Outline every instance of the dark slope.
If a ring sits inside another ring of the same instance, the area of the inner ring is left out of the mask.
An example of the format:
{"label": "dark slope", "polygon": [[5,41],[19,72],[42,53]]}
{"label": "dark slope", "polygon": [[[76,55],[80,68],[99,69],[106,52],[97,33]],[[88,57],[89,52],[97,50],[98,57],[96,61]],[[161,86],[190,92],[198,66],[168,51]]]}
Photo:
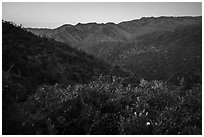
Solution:
{"label": "dark slope", "polygon": [[2,36],[3,42],[2,41],[3,65],[3,77],[5,80],[11,80],[15,85],[19,85],[26,90],[25,92],[31,93],[31,90],[34,91],[37,85],[45,84],[66,83],[64,84],[77,83],[86,83],[93,79],[101,74],[117,74],[119,75],[123,73],[119,69],[115,69],[106,63],[101,60],[97,59],[92,56],[85,53],[77,50],[67,45],[50,39],[38,37],[27,31],[11,24],[12,23],[4,22],[2,24],[3,32]]}

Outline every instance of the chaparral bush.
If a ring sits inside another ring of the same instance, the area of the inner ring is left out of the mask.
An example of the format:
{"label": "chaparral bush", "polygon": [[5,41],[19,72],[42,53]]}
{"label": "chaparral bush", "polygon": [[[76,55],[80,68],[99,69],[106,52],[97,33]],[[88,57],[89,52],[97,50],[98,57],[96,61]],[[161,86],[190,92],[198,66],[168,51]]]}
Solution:
{"label": "chaparral bush", "polygon": [[179,87],[173,89],[168,87],[167,84],[160,81],[152,81],[150,82],[142,80],[140,86],[136,87],[123,87],[120,82],[113,79],[112,81],[107,81],[101,75],[98,80],[85,84],[80,84],[63,86],[59,84],[51,85],[39,85],[34,94],[29,96],[27,101],[19,103],[14,102],[6,109],[10,109],[9,117],[6,120],[7,124],[3,125],[3,133],[6,134],[103,134],[107,135],[116,134],[126,135],[137,134],[171,134],[175,135],[180,134],[202,134],[202,108],[201,85],[198,85],[191,89],[185,90]]}

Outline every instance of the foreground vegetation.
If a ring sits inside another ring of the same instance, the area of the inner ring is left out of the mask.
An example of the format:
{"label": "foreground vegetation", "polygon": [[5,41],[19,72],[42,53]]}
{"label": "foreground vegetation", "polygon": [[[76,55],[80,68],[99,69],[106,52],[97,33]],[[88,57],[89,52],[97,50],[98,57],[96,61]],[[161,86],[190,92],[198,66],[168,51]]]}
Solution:
{"label": "foreground vegetation", "polygon": [[[57,84],[52,86],[46,85],[42,85],[37,88],[36,93],[30,96],[27,101],[21,103],[13,102],[8,105],[6,112],[3,113],[3,134],[118,134],[122,135],[131,134],[202,134],[202,106],[201,85],[197,85],[193,89],[185,90],[183,88],[182,81],[180,87],[170,87],[165,83],[157,81],[148,82],[142,79],[139,87],[123,87],[120,83],[120,78],[113,77],[111,81],[106,80],[106,77],[100,76],[97,81],[93,81],[87,84],[80,84],[63,86]],[[6,101],[10,98],[4,98]],[[8,82],[3,85],[7,86]]]}

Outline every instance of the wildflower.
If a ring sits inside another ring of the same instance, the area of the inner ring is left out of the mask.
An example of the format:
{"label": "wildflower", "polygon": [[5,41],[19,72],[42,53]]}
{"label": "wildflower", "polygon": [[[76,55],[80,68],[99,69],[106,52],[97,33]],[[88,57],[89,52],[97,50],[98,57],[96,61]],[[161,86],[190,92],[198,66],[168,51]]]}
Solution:
{"label": "wildflower", "polygon": [[146,125],[149,126],[150,124],[150,122],[146,122]]}

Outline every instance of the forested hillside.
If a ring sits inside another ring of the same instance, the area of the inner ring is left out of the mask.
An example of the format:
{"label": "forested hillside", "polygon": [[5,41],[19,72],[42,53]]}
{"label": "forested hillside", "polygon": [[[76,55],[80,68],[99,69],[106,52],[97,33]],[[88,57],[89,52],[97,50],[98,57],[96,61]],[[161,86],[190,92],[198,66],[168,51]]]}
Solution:
{"label": "forested hillside", "polygon": [[113,67],[99,59],[96,58],[81,51],[76,50],[68,45],[52,40],[53,39],[41,38],[36,36],[19,27],[14,26],[7,22],[3,22],[3,71],[7,71],[10,70],[10,72],[23,77],[27,79],[31,79],[31,84],[40,84],[45,83],[52,84],[59,83],[72,82],[83,83],[93,79],[101,74],[109,74],[114,73]]}

